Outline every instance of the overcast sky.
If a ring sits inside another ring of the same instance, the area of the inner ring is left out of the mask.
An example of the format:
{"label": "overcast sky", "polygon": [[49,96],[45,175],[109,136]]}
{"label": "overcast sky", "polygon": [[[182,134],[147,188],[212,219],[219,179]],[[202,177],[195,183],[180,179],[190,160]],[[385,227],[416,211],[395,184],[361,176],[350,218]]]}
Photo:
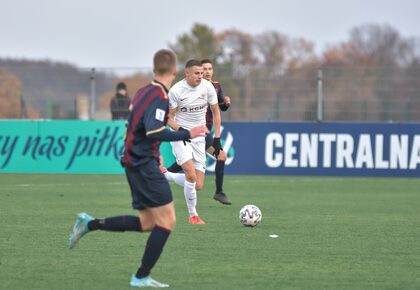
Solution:
{"label": "overcast sky", "polygon": [[161,48],[167,47],[169,42],[173,43],[178,35],[189,31],[195,22],[207,24],[218,32],[225,29],[234,28],[254,34],[268,30],[275,30],[292,37],[303,37],[314,42],[318,51],[347,39],[349,30],[358,25],[368,23],[390,24],[404,36],[420,36],[420,0],[288,0],[223,0],[203,1],[181,0],[121,0],[117,1],[101,0],[0,0],[0,57],[10,57],[34,59],[48,59],[68,62],[84,67],[149,67],[154,52]]}

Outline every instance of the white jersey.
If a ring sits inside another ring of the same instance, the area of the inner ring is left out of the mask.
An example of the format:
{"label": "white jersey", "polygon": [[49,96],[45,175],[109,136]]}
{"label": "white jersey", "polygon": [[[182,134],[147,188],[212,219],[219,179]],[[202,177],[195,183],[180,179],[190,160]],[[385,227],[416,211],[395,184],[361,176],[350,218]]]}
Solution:
{"label": "white jersey", "polygon": [[178,125],[189,130],[199,125],[206,125],[206,114],[208,105],[213,105],[218,103],[217,94],[212,83],[202,78],[200,85],[193,87],[190,86],[185,79],[183,79],[175,84],[170,90],[168,95],[169,97],[169,109],[176,109],[175,120]]}

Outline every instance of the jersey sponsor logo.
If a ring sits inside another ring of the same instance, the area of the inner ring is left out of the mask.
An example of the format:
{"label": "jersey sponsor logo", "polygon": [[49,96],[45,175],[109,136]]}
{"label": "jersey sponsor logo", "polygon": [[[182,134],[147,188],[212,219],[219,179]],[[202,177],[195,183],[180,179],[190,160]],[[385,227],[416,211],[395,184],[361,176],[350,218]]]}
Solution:
{"label": "jersey sponsor logo", "polygon": [[181,107],[180,110],[182,112],[190,112],[190,113],[194,112],[203,111],[207,109],[207,104],[203,104],[205,105],[190,107]]}
{"label": "jersey sponsor logo", "polygon": [[162,121],[163,123],[165,116],[165,111],[161,109],[157,108],[156,111],[155,116],[156,120]]}

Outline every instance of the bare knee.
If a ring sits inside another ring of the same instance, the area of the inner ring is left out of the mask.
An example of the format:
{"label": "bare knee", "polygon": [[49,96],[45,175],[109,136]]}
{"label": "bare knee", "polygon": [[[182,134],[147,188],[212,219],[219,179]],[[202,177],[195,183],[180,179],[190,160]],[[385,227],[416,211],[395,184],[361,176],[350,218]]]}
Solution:
{"label": "bare knee", "polygon": [[168,229],[172,231],[174,229],[176,222],[176,218],[174,214],[173,216],[168,219],[168,223],[167,228]]}
{"label": "bare knee", "polygon": [[197,180],[195,173],[186,173],[185,171],[185,177],[187,181],[191,183],[195,183]]}
{"label": "bare knee", "polygon": [[218,156],[217,160],[220,161],[225,162],[227,158],[226,153],[222,150],[221,150]]}
{"label": "bare knee", "polygon": [[185,175],[186,180],[189,182],[193,183],[197,181],[197,177],[196,174],[195,169],[192,162],[190,163],[186,163],[182,165],[183,170]]}
{"label": "bare knee", "polygon": [[144,212],[139,214],[140,223],[142,231],[146,232],[150,231],[154,228],[156,224],[155,221],[153,217],[150,213],[146,213]]}
{"label": "bare knee", "polygon": [[170,214],[165,217],[164,217],[156,224],[159,226],[172,231],[174,229],[176,222],[176,218],[174,213],[172,214]]}
{"label": "bare knee", "polygon": [[197,182],[195,187],[196,191],[199,191],[203,189],[203,183],[201,182]]}
{"label": "bare knee", "polygon": [[198,170],[196,172],[197,179],[196,177],[196,190],[199,191],[204,187],[204,181],[205,177],[204,172],[202,172]]}
{"label": "bare knee", "polygon": [[154,217],[155,225],[172,231],[175,226],[176,220],[175,214],[175,210],[172,203],[168,204],[159,208],[152,209]]}

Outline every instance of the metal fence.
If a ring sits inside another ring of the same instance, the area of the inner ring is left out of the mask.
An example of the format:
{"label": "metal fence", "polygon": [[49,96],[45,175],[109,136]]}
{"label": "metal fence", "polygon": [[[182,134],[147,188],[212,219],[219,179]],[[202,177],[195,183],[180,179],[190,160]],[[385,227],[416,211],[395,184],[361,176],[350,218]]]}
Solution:
{"label": "metal fence", "polygon": [[[420,68],[358,67],[340,65],[342,66],[307,67],[270,73],[261,68],[234,74],[219,67],[214,78],[219,80],[226,95],[230,96],[232,100],[231,108],[222,115],[224,120],[248,120],[257,121],[284,120],[365,121],[420,121]],[[120,80],[127,83],[129,96],[133,96],[138,88],[146,84],[152,77],[151,68],[76,68],[69,66],[28,67],[7,65],[2,64],[0,70],[4,72],[0,76],[0,118],[92,119],[103,120],[111,118],[109,107],[110,100],[115,94],[115,86]]]}

